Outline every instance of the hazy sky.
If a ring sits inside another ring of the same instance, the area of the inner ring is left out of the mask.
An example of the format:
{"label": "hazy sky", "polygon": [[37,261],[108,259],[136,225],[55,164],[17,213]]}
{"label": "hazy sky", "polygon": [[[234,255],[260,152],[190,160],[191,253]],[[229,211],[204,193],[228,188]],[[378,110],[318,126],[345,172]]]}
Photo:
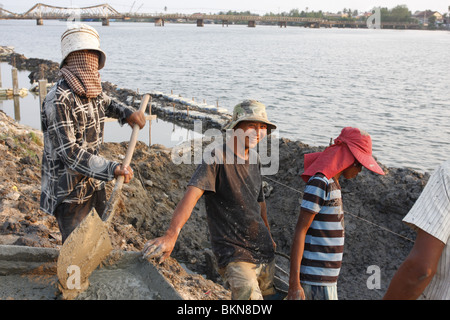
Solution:
{"label": "hazy sky", "polygon": [[345,8],[350,8],[353,10],[368,11],[377,6],[391,8],[401,4],[407,5],[413,13],[417,10],[431,9],[443,13],[447,12],[450,4],[450,0],[341,0],[247,0],[154,0],[148,1],[138,0],[134,1],[128,0],[57,0],[0,0],[0,4],[6,9],[13,12],[20,13],[25,12],[38,2],[56,6],[67,7],[82,7],[95,5],[105,3],[109,4],[120,12],[136,11],[149,13],[162,12],[166,6],[168,13],[193,13],[197,12],[210,13],[214,13],[231,10],[240,11],[250,11],[254,13],[262,14],[270,12],[276,13],[281,12],[287,12],[294,9],[313,11],[323,11],[336,12],[341,11]]}

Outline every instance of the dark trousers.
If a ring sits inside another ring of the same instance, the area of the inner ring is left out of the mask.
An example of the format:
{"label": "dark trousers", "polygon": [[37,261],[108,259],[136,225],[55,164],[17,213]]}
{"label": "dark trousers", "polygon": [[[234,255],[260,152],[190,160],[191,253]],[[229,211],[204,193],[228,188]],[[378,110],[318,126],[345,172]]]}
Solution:
{"label": "dark trousers", "polygon": [[62,243],[64,243],[67,238],[70,234],[81,222],[88,214],[94,207],[101,218],[106,206],[106,193],[105,189],[95,191],[90,199],[85,202],[81,204],[71,203],[62,203],[56,207],[55,212],[55,216],[59,226],[60,231],[62,235]]}

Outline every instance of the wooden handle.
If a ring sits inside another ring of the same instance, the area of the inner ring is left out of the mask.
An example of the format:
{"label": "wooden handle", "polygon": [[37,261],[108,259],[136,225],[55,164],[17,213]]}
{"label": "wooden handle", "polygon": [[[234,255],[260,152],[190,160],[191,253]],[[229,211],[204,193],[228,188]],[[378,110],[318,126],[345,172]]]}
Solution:
{"label": "wooden handle", "polygon": [[[131,159],[134,152],[135,146],[137,142],[137,137],[140,129],[139,125],[135,124],[134,124],[133,128],[132,133],[125,158],[123,162],[123,166],[127,166],[131,163]],[[146,107],[148,103],[150,96],[149,94],[145,94],[141,102],[141,103],[140,107],[138,111],[144,114],[145,112]],[[122,177],[123,180],[123,176],[119,176]]]}
{"label": "wooden handle", "polygon": [[[116,183],[113,190],[110,198],[106,206],[105,211],[102,217],[102,220],[109,224],[111,222],[115,209],[118,196],[122,188],[124,180],[124,176],[120,175],[116,180]],[[124,160],[122,164],[123,167],[127,166],[131,163],[131,159],[134,152],[135,146],[137,142],[137,138],[140,128],[138,124],[134,124],[130,140]],[[140,107],[138,111],[144,113],[149,100],[150,96],[149,94],[145,94],[142,99]]]}

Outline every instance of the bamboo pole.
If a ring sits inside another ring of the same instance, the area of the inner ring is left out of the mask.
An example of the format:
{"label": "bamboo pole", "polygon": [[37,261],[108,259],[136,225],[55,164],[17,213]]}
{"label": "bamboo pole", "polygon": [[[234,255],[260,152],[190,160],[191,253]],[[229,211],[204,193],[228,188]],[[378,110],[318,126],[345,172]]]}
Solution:
{"label": "bamboo pole", "polygon": [[14,96],[19,95],[18,77],[18,72],[16,67],[12,68],[12,74],[13,90],[13,94]]}

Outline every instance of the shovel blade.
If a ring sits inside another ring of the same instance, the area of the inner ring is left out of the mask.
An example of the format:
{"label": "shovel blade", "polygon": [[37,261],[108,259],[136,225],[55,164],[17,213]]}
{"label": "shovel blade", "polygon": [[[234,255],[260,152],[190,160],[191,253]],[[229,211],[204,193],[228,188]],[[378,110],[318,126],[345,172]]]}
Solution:
{"label": "shovel blade", "polygon": [[[59,285],[63,292],[63,296],[71,296],[73,297],[87,288],[88,279],[91,274],[100,264],[112,250],[112,247],[108,232],[107,224],[103,222],[94,209],[91,211],[74,230],[68,237],[61,248],[57,263],[57,274],[59,281]],[[67,291],[73,294],[67,295]]]}

